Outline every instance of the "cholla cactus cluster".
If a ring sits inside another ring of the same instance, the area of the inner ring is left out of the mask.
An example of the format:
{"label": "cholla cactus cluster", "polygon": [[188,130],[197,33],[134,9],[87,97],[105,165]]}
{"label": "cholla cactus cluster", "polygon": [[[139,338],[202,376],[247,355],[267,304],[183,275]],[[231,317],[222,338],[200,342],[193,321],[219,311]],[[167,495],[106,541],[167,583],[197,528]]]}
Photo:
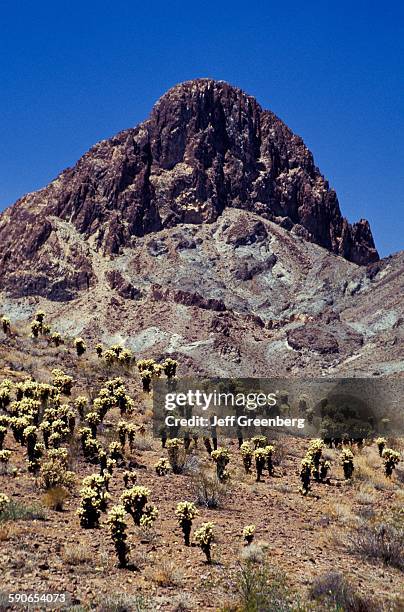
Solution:
{"label": "cholla cactus cluster", "polygon": [[200,528],[196,530],[194,536],[196,541],[206,556],[207,562],[209,565],[211,562],[211,548],[214,537],[214,523],[210,522],[207,522],[202,524]]}
{"label": "cholla cactus cluster", "polygon": [[123,347],[117,344],[113,345],[108,349],[104,350],[101,344],[96,345],[96,350],[98,357],[102,357],[108,365],[116,364],[121,365],[128,367],[133,363],[135,359],[133,354],[131,350]]}
{"label": "cholla cactus cluster", "polygon": [[1,450],[0,453],[0,464],[1,462],[4,466],[5,465],[8,463],[11,456],[11,451],[9,450]]}
{"label": "cholla cactus cluster", "polygon": [[136,484],[137,480],[137,475],[134,471],[125,470],[123,473],[123,479],[125,488],[130,488],[134,486]]}
{"label": "cholla cactus cluster", "polygon": [[0,515],[5,510],[7,506],[10,502],[10,500],[8,496],[2,493],[0,493]]}
{"label": "cholla cactus cluster", "polygon": [[385,474],[387,478],[391,478],[393,471],[400,460],[400,453],[390,448],[384,448],[382,453],[382,457],[384,461]]}
{"label": "cholla cactus cluster", "polygon": [[323,440],[319,439],[315,439],[310,442],[306,455],[306,458],[310,460],[312,464],[312,468],[311,469],[313,478],[317,481],[321,480],[320,479],[320,464],[322,457],[322,453],[324,446]]}
{"label": "cholla cactus cluster", "polygon": [[243,530],[243,537],[246,542],[248,545],[252,543],[255,534],[256,528],[255,524],[252,524],[245,526]]}
{"label": "cholla cactus cluster", "polygon": [[108,514],[107,521],[109,525],[112,540],[114,544],[120,567],[126,567],[128,563],[128,558],[129,548],[127,544],[127,525],[125,508],[121,505],[114,506]]}
{"label": "cholla cactus cluster", "polygon": [[75,477],[74,473],[68,470],[68,451],[64,448],[60,448],[58,449],[50,449],[47,454],[47,457],[42,462],[40,467],[39,486],[46,490],[52,489],[57,487],[61,487],[71,491],[75,486]]}
{"label": "cholla cactus cluster", "polygon": [[216,464],[217,476],[220,482],[224,482],[229,479],[229,475],[226,468],[230,460],[230,455],[228,449],[222,447],[215,450],[211,452],[211,457]]}
{"label": "cholla cactus cluster", "polygon": [[62,394],[70,396],[73,384],[73,378],[70,376],[65,374],[64,371],[59,368],[54,368],[56,369],[52,370],[53,384],[58,390]]}
{"label": "cholla cactus cluster", "polygon": [[159,476],[164,476],[168,474],[170,470],[170,465],[169,461],[165,458],[160,458],[154,467],[155,467],[156,474]]}
{"label": "cholla cactus cluster", "polygon": [[54,346],[59,347],[63,342],[63,340],[61,334],[57,332],[53,332],[50,337],[50,340],[53,345],[54,343]]}
{"label": "cholla cactus cluster", "polygon": [[344,476],[346,480],[351,480],[354,470],[354,464],[353,462],[354,456],[351,450],[346,448],[342,450],[341,457],[341,463],[343,468]]}
{"label": "cholla cactus cluster", "polygon": [[192,526],[192,522],[195,517],[198,513],[198,511],[194,503],[185,501],[187,502],[178,502],[175,513],[177,517],[178,523],[184,535],[185,546],[190,546],[190,535]]}
{"label": "cholla cactus cluster", "polygon": [[94,489],[97,493],[99,501],[99,509],[103,512],[105,512],[108,504],[108,501],[112,498],[108,491],[109,486],[110,474],[104,473],[103,475],[93,474],[88,476],[83,479],[83,488],[89,488]]}
{"label": "cholla cactus cluster", "polygon": [[153,504],[148,504],[144,509],[141,517],[139,523],[140,526],[147,529],[151,529],[154,523],[158,516],[158,511],[157,507]]}

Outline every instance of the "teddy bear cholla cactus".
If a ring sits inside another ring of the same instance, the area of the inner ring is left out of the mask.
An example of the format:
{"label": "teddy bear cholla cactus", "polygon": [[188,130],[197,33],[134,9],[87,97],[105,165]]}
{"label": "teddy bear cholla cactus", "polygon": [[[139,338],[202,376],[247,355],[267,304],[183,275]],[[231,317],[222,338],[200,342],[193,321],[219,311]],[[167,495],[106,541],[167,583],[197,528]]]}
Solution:
{"label": "teddy bear cholla cactus", "polygon": [[134,486],[136,484],[137,480],[137,476],[136,472],[127,470],[126,469],[123,473],[123,479],[125,488],[130,488]]}
{"label": "teddy bear cholla cactus", "polygon": [[300,478],[302,485],[300,489],[301,493],[306,496],[310,489],[311,472],[312,468],[312,461],[306,457],[301,461]]}
{"label": "teddy bear cholla cactus", "polygon": [[4,442],[7,432],[7,427],[0,425],[0,450],[2,450]]}
{"label": "teddy bear cholla cactus", "polygon": [[210,522],[207,522],[202,524],[200,528],[196,530],[194,536],[196,541],[206,556],[207,561],[210,565],[211,561],[211,548],[214,536],[214,523]]}
{"label": "teddy bear cholla cactus", "polygon": [[386,438],[382,437],[378,437],[375,441],[376,444],[378,448],[379,454],[379,456],[382,456],[383,451],[387,443]]}
{"label": "teddy bear cholla cactus", "polygon": [[228,449],[221,447],[211,452],[211,457],[216,464],[216,468],[218,480],[221,482],[228,480],[229,476],[228,471],[227,473],[226,467],[230,460],[230,455]]}
{"label": "teddy bear cholla cactus", "polygon": [[135,486],[124,491],[121,496],[120,501],[126,510],[132,517],[135,524],[139,526],[146,505],[150,494],[150,490],[143,486]]}
{"label": "teddy bear cholla cactus", "polygon": [[9,450],[1,450],[0,453],[0,463],[7,465],[11,456],[11,451]]}
{"label": "teddy bear cholla cactus", "polygon": [[319,439],[315,439],[310,442],[306,455],[307,459],[311,460],[312,466],[312,475],[316,481],[320,481],[320,464],[322,457],[322,453],[324,446],[323,440]]}
{"label": "teddy bear cholla cactus", "polygon": [[81,498],[81,505],[76,512],[80,518],[80,523],[83,528],[90,529],[98,527],[101,513],[101,509],[100,508],[101,504],[98,492],[97,490],[90,487],[86,487],[80,490]]}
{"label": "teddy bear cholla cactus", "polygon": [[256,480],[258,483],[261,479],[262,474],[265,467],[266,462],[267,458],[267,454],[265,448],[259,447],[254,451],[254,456],[256,468]]}
{"label": "teddy bear cholla cactus", "polygon": [[11,327],[11,322],[9,318],[5,316],[3,316],[1,320],[1,323],[4,334],[8,335],[9,333],[10,335]]}
{"label": "teddy bear cholla cactus", "polygon": [[127,544],[127,529],[126,514],[124,506],[118,505],[119,506],[114,506],[108,514],[107,521],[109,525],[112,540],[114,544],[120,567],[126,567],[128,563],[128,558],[129,548]]}
{"label": "teddy bear cholla cactus", "polygon": [[260,435],[256,435],[258,436],[254,436],[251,440],[252,445],[253,444],[255,449],[265,447],[267,444],[267,440],[266,436]]}
{"label": "teddy bear cholla cactus", "polygon": [[159,476],[164,476],[168,474],[170,470],[170,465],[169,461],[165,458],[160,458],[154,467],[155,467],[156,474]]}
{"label": "teddy bear cholla cactus", "polygon": [[345,480],[350,480],[352,477],[354,469],[354,462],[353,464],[354,455],[350,449],[343,449],[341,455],[341,463],[343,468],[344,476]]}
{"label": "teddy bear cholla cactus", "polygon": [[74,341],[74,345],[76,349],[77,354],[79,357],[83,355],[85,353],[86,349],[86,345],[83,339],[81,338],[76,338]]}
{"label": "teddy bear cholla cactus", "polygon": [[154,523],[157,518],[159,513],[157,507],[153,504],[148,504],[144,509],[141,517],[139,523],[140,527],[148,529],[152,528]]}
{"label": "teddy bear cholla cactus", "polygon": [[244,527],[243,532],[243,537],[247,544],[250,545],[253,540],[255,534],[256,528],[257,527],[253,524]]}
{"label": "teddy bear cholla cactus", "polygon": [[177,517],[178,523],[183,532],[184,536],[185,545],[190,547],[190,535],[192,526],[192,522],[195,517],[198,513],[198,511],[194,503],[185,501],[187,502],[178,502],[175,513]]}
{"label": "teddy bear cholla cactus", "polygon": [[172,438],[167,441],[166,446],[168,453],[168,457],[172,470],[174,474],[178,474],[182,472],[185,459],[185,451],[184,447],[183,440],[178,438]]}
{"label": "teddy bear cholla cactus", "polygon": [[7,506],[10,502],[10,500],[8,496],[2,493],[0,493],[0,515],[5,510]]}
{"label": "teddy bear cholla cactus", "polygon": [[103,512],[106,510],[109,499],[111,499],[111,496],[108,492],[109,482],[110,478],[110,474],[104,473],[103,475],[93,474],[88,476],[83,479],[83,488],[89,488],[94,489],[97,493],[100,504],[99,505],[99,509]]}
{"label": "teddy bear cholla cactus", "polygon": [[384,461],[385,474],[387,478],[391,478],[393,471],[398,463],[400,462],[400,453],[390,448],[384,448],[382,453],[382,457]]}
{"label": "teddy bear cholla cactus", "polygon": [[254,449],[250,442],[246,441],[241,444],[240,448],[241,456],[242,454],[243,463],[246,474],[250,474],[251,472],[252,462],[254,454]]}

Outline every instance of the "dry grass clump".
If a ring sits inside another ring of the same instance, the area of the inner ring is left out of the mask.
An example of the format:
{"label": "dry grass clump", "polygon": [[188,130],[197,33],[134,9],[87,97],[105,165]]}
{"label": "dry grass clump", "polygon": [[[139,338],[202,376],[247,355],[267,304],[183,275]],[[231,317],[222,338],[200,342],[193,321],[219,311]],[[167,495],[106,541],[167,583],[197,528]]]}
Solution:
{"label": "dry grass clump", "polygon": [[65,488],[61,487],[55,487],[46,491],[42,498],[44,506],[52,510],[58,511],[62,511],[64,507],[64,502],[70,497],[70,493]]}
{"label": "dry grass clump", "polygon": [[155,566],[148,568],[146,574],[148,579],[152,580],[156,584],[161,587],[166,587],[179,586],[182,581],[183,575],[177,564],[173,561],[169,559],[161,559]]}
{"label": "dry grass clump", "polygon": [[86,546],[82,544],[78,543],[73,545],[65,545],[61,557],[62,555],[63,562],[68,565],[75,566],[84,565],[88,563],[92,563],[93,559],[93,554],[90,549]]}
{"label": "dry grass clump", "polygon": [[344,575],[338,572],[328,572],[316,578],[310,587],[309,594],[310,599],[315,600],[322,605],[328,610],[339,610],[347,612],[368,612],[371,610],[374,612],[381,612],[381,607],[375,602],[358,594],[350,582],[346,579]]}
{"label": "dry grass clump", "polygon": [[209,508],[219,508],[222,504],[229,490],[229,485],[225,483],[220,482],[216,474],[212,474],[203,468],[200,468],[194,472],[191,481],[191,488],[197,504]]}
{"label": "dry grass clump", "polygon": [[404,530],[401,528],[397,528],[390,524],[384,523],[376,524],[363,522],[354,532],[349,538],[349,548],[352,553],[357,554],[372,561],[380,561],[385,565],[392,566],[404,571]]}

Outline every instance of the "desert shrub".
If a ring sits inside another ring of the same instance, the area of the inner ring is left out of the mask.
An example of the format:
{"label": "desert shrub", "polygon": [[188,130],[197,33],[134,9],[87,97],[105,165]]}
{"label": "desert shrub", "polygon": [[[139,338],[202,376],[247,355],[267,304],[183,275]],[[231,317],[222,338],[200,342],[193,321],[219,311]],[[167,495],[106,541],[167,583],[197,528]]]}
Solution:
{"label": "desert shrub", "polygon": [[192,490],[198,505],[213,509],[219,508],[228,491],[228,485],[219,481],[216,475],[210,473],[204,469],[199,468],[193,472],[191,482]]}
{"label": "desert shrub", "polygon": [[177,517],[178,523],[184,535],[185,546],[190,546],[190,535],[192,526],[192,522],[195,516],[199,513],[194,503],[190,502],[181,502],[177,504],[175,513]]}
{"label": "desert shrub", "polygon": [[74,566],[91,564],[93,561],[93,554],[89,547],[76,542],[74,545],[65,545],[61,555],[64,563],[68,565]]}
{"label": "desert shrub", "polygon": [[81,356],[85,353],[86,349],[86,345],[83,339],[81,338],[76,338],[74,341],[74,345],[78,356],[80,357]]}
{"label": "desert shrub", "polygon": [[55,487],[47,490],[43,497],[43,502],[46,507],[52,510],[58,511],[62,511],[64,506],[64,502],[68,499],[70,495],[68,491],[63,487]]}
{"label": "desert shrub", "polygon": [[382,456],[384,463],[385,474],[387,478],[391,478],[393,471],[400,460],[400,454],[399,452],[389,448],[385,448],[382,452]]}
{"label": "desert shrub", "polygon": [[229,477],[226,467],[230,460],[230,455],[228,449],[222,447],[215,450],[211,452],[211,457],[214,461],[216,465],[217,477],[220,482],[225,482]]}
{"label": "desert shrub", "polygon": [[348,580],[339,572],[328,572],[316,578],[309,589],[309,598],[315,600],[322,604],[327,606],[327,609],[339,610],[347,612],[367,612],[370,610],[377,612],[380,608],[376,604],[358,594]]}
{"label": "desert shrub", "polygon": [[126,567],[128,563],[128,557],[129,549],[127,543],[127,529],[126,514],[124,506],[118,505],[119,506],[114,506],[108,514],[108,522],[112,539],[118,559],[120,567]]}
{"label": "desert shrub", "polygon": [[148,497],[151,491],[147,488],[142,486],[135,486],[126,490],[122,494],[120,499],[121,503],[125,509],[132,517],[135,524],[139,526],[146,505],[148,501]]}
{"label": "desert shrub", "polygon": [[[182,574],[179,569],[178,564],[171,560],[163,558],[150,572],[149,570],[147,577],[150,577],[153,582],[159,586],[162,587],[178,586],[181,581]],[[185,608],[181,608],[177,607],[171,608],[177,612],[185,612]],[[172,597],[170,597],[170,603],[174,603]]]}
{"label": "desert shrub", "polygon": [[170,470],[170,464],[168,460],[164,458],[160,458],[154,467],[155,467],[156,474],[159,476],[164,476],[168,474]]}
{"label": "desert shrub", "polygon": [[101,512],[100,507],[100,501],[98,491],[90,487],[86,487],[80,490],[81,497],[80,508],[76,511],[80,519],[80,525],[84,528],[88,529],[97,528],[99,525],[99,520]]}
{"label": "desert shrub", "polygon": [[302,484],[300,490],[303,495],[307,495],[310,489],[311,472],[312,466],[310,459],[304,458],[301,462],[300,475],[299,473],[300,479]]}
{"label": "desert shrub", "polygon": [[343,468],[344,476],[345,480],[351,480],[354,470],[354,462],[353,464],[354,455],[350,449],[343,449],[341,455],[341,463]]}
{"label": "desert shrub", "polygon": [[238,601],[238,605],[237,609],[247,612],[290,612],[299,609],[292,597],[288,589],[285,577],[280,573],[275,570],[266,563],[256,563],[252,560],[248,559],[240,564],[236,580],[236,593]]}
{"label": "desert shrub", "polygon": [[[54,449],[49,451],[46,460],[42,462],[40,470],[38,485],[45,490],[53,489],[59,487],[65,488],[69,491],[73,489],[75,485],[75,474],[67,469],[67,453],[66,449]],[[64,452],[56,452],[58,451],[66,451]]]}
{"label": "desert shrub", "polygon": [[242,534],[244,539],[248,545],[252,543],[256,529],[256,525],[252,524],[244,527]]}
{"label": "desert shrub", "polygon": [[362,523],[349,539],[350,551],[368,559],[381,561],[385,564],[399,569],[404,571],[404,529],[399,527],[397,528],[390,524],[380,524]]}
{"label": "desert shrub", "polygon": [[172,470],[174,474],[181,474],[184,468],[186,460],[186,452],[184,447],[183,440],[177,438],[173,438],[168,440],[166,446],[168,453],[168,457]]}
{"label": "desert shrub", "polygon": [[254,451],[254,449],[250,442],[246,441],[241,444],[240,448],[240,452],[242,456],[243,464],[246,474],[250,474],[251,472],[252,463]]}
{"label": "desert shrub", "polygon": [[0,521],[34,520],[45,520],[46,516],[44,510],[40,505],[36,504],[30,504],[26,505],[22,503],[11,500],[5,507],[0,514]]}

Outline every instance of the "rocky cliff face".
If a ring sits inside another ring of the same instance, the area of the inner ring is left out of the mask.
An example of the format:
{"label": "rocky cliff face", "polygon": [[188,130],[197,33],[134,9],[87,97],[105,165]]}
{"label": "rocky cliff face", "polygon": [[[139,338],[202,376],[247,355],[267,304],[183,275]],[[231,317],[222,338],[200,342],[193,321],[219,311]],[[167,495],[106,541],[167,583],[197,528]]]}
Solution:
{"label": "rocky cliff face", "polygon": [[0,216],[0,288],[14,295],[40,295],[61,301],[70,299],[79,291],[93,285],[98,280],[92,252],[116,256],[135,246],[140,237],[182,224],[205,224],[215,222],[227,208],[243,209],[275,223],[297,235],[357,264],[366,265],[378,259],[368,221],[362,220],[352,226],[342,217],[336,195],[314,164],[313,157],[300,138],[292,133],[282,121],[269,111],[262,110],[254,98],[223,82],[201,79],[176,86],[160,99],[153,109],[149,119],[135,128],[123,131],[113,138],[100,142],[81,158],[74,168],[66,170],[46,188],[24,197]]}

